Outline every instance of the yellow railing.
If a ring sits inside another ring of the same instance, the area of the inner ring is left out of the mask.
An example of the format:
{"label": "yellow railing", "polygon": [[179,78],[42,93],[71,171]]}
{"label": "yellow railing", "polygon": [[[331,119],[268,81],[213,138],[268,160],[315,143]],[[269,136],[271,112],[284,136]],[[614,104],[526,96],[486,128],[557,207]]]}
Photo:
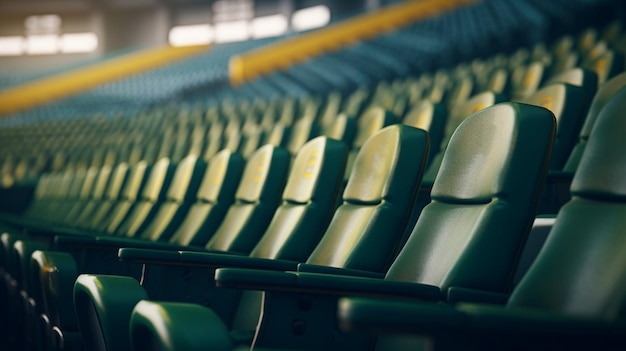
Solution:
{"label": "yellow railing", "polygon": [[254,50],[244,54],[232,57],[229,63],[229,73],[231,84],[237,85],[278,69],[284,69],[298,62],[353,42],[375,36],[383,32],[399,28],[417,20],[435,16],[443,12],[479,1],[480,0],[422,0],[420,1],[409,1],[388,7],[374,13],[367,14],[311,32]]}
{"label": "yellow railing", "polygon": [[0,115],[6,115],[24,110],[60,99],[112,81],[145,71],[163,66],[171,62],[198,54],[207,50],[208,46],[197,46],[176,48],[168,46],[160,48],[147,50],[141,52],[123,56],[71,71],[28,83],[0,92]]}

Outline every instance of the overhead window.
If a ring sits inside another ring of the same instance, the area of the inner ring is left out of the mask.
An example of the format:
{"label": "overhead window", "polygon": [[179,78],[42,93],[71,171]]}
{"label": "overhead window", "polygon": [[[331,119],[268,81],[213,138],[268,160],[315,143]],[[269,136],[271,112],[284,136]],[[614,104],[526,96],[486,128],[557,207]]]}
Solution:
{"label": "overhead window", "polygon": [[54,34],[45,34],[41,35],[27,35],[26,40],[25,50],[26,54],[33,55],[56,54],[59,50],[59,44],[58,46],[59,39],[58,35]]}
{"label": "overhead window", "polygon": [[211,43],[214,38],[214,30],[209,24],[199,24],[197,25],[190,25],[173,27],[170,31],[168,40],[169,40],[170,45],[177,47],[183,46],[200,45],[205,45]]}
{"label": "overhead window", "polygon": [[252,20],[251,25],[251,34],[253,38],[265,38],[278,36],[282,35],[286,33],[288,29],[288,23],[287,18],[283,15],[278,14],[276,15],[258,17]]}
{"label": "overhead window", "polygon": [[320,5],[311,7],[298,10],[293,13],[291,20],[291,24],[293,28],[298,31],[301,31],[313,29],[325,26],[330,22],[330,11],[328,7],[324,5]]}
{"label": "overhead window", "polygon": [[98,38],[96,34],[92,32],[74,33],[62,33],[62,20],[60,16],[55,14],[48,15],[28,16],[24,21],[25,36],[10,36],[0,37],[0,56],[39,55],[86,53],[97,51],[98,46]]}
{"label": "overhead window", "polygon": [[28,34],[40,34],[44,33],[48,34],[52,33],[56,33],[60,31],[62,21],[60,16],[55,14],[46,15],[28,16],[23,23]]}
{"label": "overhead window", "polygon": [[23,55],[24,38],[20,36],[5,36],[0,38],[0,56],[14,56]]}
{"label": "overhead window", "polygon": [[60,51],[63,53],[85,53],[92,52],[96,50],[98,46],[98,39],[96,33],[87,32],[85,33],[73,33],[63,34],[60,39]]}
{"label": "overhead window", "polygon": [[230,42],[243,41],[249,39],[248,22],[246,21],[234,21],[232,22],[220,22],[215,25],[215,33],[216,31],[215,40],[218,43],[225,43]]}

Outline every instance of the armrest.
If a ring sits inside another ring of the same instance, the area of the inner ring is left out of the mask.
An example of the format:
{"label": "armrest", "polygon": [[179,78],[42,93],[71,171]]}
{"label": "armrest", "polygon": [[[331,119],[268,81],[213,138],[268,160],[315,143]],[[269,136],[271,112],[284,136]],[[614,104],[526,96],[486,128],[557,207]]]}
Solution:
{"label": "armrest", "polygon": [[209,267],[216,268],[225,267],[240,268],[244,268],[256,270],[287,271],[295,271],[299,262],[292,261],[257,258],[247,256],[243,256],[231,254],[215,253],[189,252],[184,251],[180,253],[180,261],[185,263]]}
{"label": "armrest", "polygon": [[183,266],[188,266],[212,268],[229,267],[284,271],[297,269],[298,262],[257,258],[235,254],[222,252],[204,252],[164,250],[125,248],[121,248],[118,253],[120,260],[128,262]]}
{"label": "armrest", "polygon": [[55,238],[55,244],[57,248],[85,249],[86,250],[94,249],[113,250],[117,250],[120,248],[127,247],[147,249],[173,250],[192,249],[188,247],[172,244],[167,242],[153,241],[145,239],[121,237],[115,236],[94,236],[84,235],[80,236],[60,235]]}
{"label": "armrest", "polygon": [[602,343],[626,342],[626,320],[610,322],[581,317],[569,316],[555,312],[517,308],[506,308],[501,306],[470,304],[453,305],[357,298],[343,298],[339,300],[338,314],[341,328],[345,330],[366,330],[378,333],[411,333],[423,335],[443,335],[447,338],[464,337],[476,343],[497,341],[500,348],[507,349],[504,345],[511,342],[511,348],[525,348],[521,344],[529,341],[534,349],[542,342],[556,342],[558,346],[568,343],[575,347],[589,346],[586,342],[594,344],[596,348]]}
{"label": "armrest", "polygon": [[452,303],[462,302],[485,303],[504,305],[507,301],[509,296],[508,294],[466,288],[458,287],[449,287],[447,294],[447,302]]}
{"label": "armrest", "polygon": [[123,262],[142,263],[172,264],[178,264],[180,255],[180,251],[176,250],[153,249],[141,248],[131,248],[126,247],[118,249],[118,259]]}
{"label": "armrest", "polygon": [[316,273],[349,276],[367,277],[380,279],[384,279],[384,274],[380,273],[358,270],[316,265],[303,263],[300,263],[297,268],[298,273],[299,272]]}
{"label": "armrest", "polygon": [[255,270],[248,270],[229,268],[221,268],[216,270],[215,277],[216,285],[220,287],[270,291],[306,292],[315,294],[336,295],[367,296],[374,297],[386,296],[396,298],[425,300],[440,300],[440,291],[438,287],[414,283],[390,281],[373,278],[298,272],[267,272]]}

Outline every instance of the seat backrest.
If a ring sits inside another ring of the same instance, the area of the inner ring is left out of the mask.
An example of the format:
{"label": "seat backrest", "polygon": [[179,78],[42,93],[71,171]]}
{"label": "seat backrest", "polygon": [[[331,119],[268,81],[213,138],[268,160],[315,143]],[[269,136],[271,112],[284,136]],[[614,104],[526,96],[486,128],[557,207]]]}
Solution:
{"label": "seat backrest", "polygon": [[522,77],[518,84],[513,87],[512,96],[512,100],[517,101],[523,100],[525,99],[537,91],[541,84],[544,78],[546,69],[544,64],[539,61],[534,61],[529,64],[526,68]]}
{"label": "seat backrest", "polygon": [[617,51],[611,50],[607,50],[607,51],[588,64],[589,68],[598,74],[598,79],[600,86],[606,82],[616,75],[624,71],[624,55]]}
{"label": "seat backrest", "polygon": [[203,233],[210,234],[214,233],[229,207],[233,203],[236,189],[240,181],[244,166],[244,161],[240,154],[225,149],[217,153],[209,160],[209,164],[196,195],[197,203],[192,206],[169,242],[181,245],[187,245],[204,246],[208,240],[207,235],[198,235],[198,230],[202,228]]}
{"label": "seat backrest", "polygon": [[73,226],[77,218],[81,213],[92,196],[92,194],[95,190],[96,182],[100,176],[101,168],[93,166],[85,171],[85,176],[77,199],[71,204],[63,218],[63,223],[68,225]]}
{"label": "seat backrest", "polygon": [[79,169],[71,172],[73,176],[70,181],[66,193],[61,193],[62,199],[64,201],[69,201],[73,202],[79,199],[83,185],[87,177],[87,170]]}
{"label": "seat backrest", "polygon": [[160,240],[162,241],[169,240],[175,229],[182,219],[181,212],[186,211],[195,199],[197,193],[202,179],[207,168],[207,164],[200,158],[195,155],[188,155],[179,163],[174,174],[164,202],[155,206],[154,211],[157,211],[154,216],[144,219],[143,229],[141,231],[140,237],[155,241]]}
{"label": "seat backrest", "polygon": [[247,162],[239,185],[235,194],[235,201],[228,210],[222,222],[213,234],[200,229],[195,235],[205,235],[206,249],[220,251],[232,251],[246,254],[250,252],[267,227],[276,208],[280,202],[280,195],[284,188],[289,168],[290,156],[286,149],[273,146],[268,144],[262,147],[253,154]]}
{"label": "seat backrest", "polygon": [[114,181],[110,178],[114,175],[113,170],[110,165],[105,164],[101,167],[95,180],[91,195],[91,199],[80,205],[80,209],[76,211],[76,216],[74,217],[68,215],[69,218],[72,218],[72,225],[76,227],[83,227],[88,219],[92,217],[94,211],[102,201],[108,186]]}
{"label": "seat backrest", "polygon": [[557,127],[550,169],[555,170],[561,170],[576,143],[576,139],[583,124],[583,119],[586,114],[584,103],[584,88],[568,84],[556,83],[547,86],[539,90],[523,101],[524,102],[549,109],[555,115],[557,123]]}
{"label": "seat backrest", "polygon": [[464,75],[455,79],[453,83],[452,87],[446,97],[446,104],[449,106],[465,102],[472,94],[475,87],[475,83],[473,77],[468,74],[464,74]]}
{"label": "seat backrest", "polygon": [[262,130],[258,127],[253,127],[249,130],[242,131],[242,140],[239,147],[238,152],[246,159],[255,151],[259,148],[262,140],[264,139],[265,135]]}
{"label": "seat backrest", "polygon": [[195,155],[188,155],[181,160],[176,167],[171,183],[166,192],[166,200],[177,203],[190,202],[194,201],[196,196],[203,176],[207,167],[206,163],[205,163]]}
{"label": "seat backrest", "polygon": [[155,163],[150,171],[150,174],[138,200],[143,201],[157,202],[164,200],[170,185],[174,171],[174,166],[168,158],[162,158]]}
{"label": "seat backrest", "polygon": [[506,68],[501,67],[494,69],[490,74],[486,86],[486,90],[491,91],[497,94],[501,94],[505,96],[509,96],[511,89],[511,79],[510,74]]}
{"label": "seat backrest", "polygon": [[626,88],[622,88],[606,105],[600,114],[591,133],[571,186],[571,200],[561,208],[554,225],[540,253],[509,299],[508,305],[547,309],[564,313],[609,320],[624,316],[626,311],[626,261],[626,236],[624,230],[626,223],[626,152],[626,139],[624,135],[626,124],[623,113],[626,109]]}
{"label": "seat backrest", "polygon": [[[122,191],[129,187],[129,183],[132,183],[132,179],[130,170],[136,168],[140,167],[145,169],[146,163],[138,163],[131,167],[126,163],[122,162],[116,166],[113,170],[106,188],[103,200],[98,203],[90,216],[77,223],[81,228],[90,229],[97,229],[103,227],[102,223],[104,218],[106,218],[114,205],[122,196]],[[144,177],[145,172],[141,172],[141,176]]]}
{"label": "seat backrest", "polygon": [[396,122],[396,117],[390,112],[381,107],[374,106],[369,108],[358,118],[357,125],[357,130],[351,147],[351,151],[360,149],[361,147],[370,137],[383,128]]}
{"label": "seat backrest", "polygon": [[111,166],[106,164],[101,167],[95,180],[91,196],[92,199],[97,201],[101,200],[104,196],[106,190],[110,180],[113,173],[113,170]]}
{"label": "seat backrest", "polygon": [[146,185],[150,175],[152,171],[153,166],[148,164],[148,162],[142,160],[135,165],[129,168],[127,178],[121,191],[120,195],[118,199],[123,200],[136,201],[139,197]]}
{"label": "seat backrest", "polygon": [[425,130],[429,133],[430,145],[427,163],[433,159],[434,155],[440,151],[440,146],[442,141],[446,120],[446,109],[444,105],[440,103],[433,103],[428,100],[421,100],[414,105],[405,115],[402,121],[402,124]]}
{"label": "seat backrest", "polygon": [[444,130],[440,145],[434,145],[433,141],[430,146],[439,150],[429,162],[429,165],[424,175],[424,182],[428,184],[432,184],[436,177],[438,172],[450,139],[453,134],[458,127],[467,117],[476,112],[500,102],[504,99],[502,95],[499,95],[492,92],[484,92],[475,95],[463,104],[459,105],[448,111],[448,115],[445,122]]}
{"label": "seat backrest", "polygon": [[345,113],[340,113],[328,126],[324,131],[324,135],[332,139],[343,141],[347,145],[351,145],[354,139],[356,132],[356,119],[348,117]]}
{"label": "seat backrest", "polygon": [[318,135],[319,131],[319,128],[314,118],[310,116],[304,116],[299,119],[293,123],[289,140],[287,145],[287,149],[291,154],[295,156],[299,151],[303,145],[314,137]]}
{"label": "seat backrest", "polygon": [[272,126],[272,127],[265,139],[265,144],[269,144],[278,147],[286,147],[290,137],[291,133],[291,127],[279,122]]}
{"label": "seat backrest", "polygon": [[222,144],[222,138],[224,131],[224,124],[220,121],[214,121],[207,132],[206,140],[206,144],[203,151],[203,159],[208,160],[218,152]]}
{"label": "seat backrest", "polygon": [[317,137],[303,145],[293,162],[286,185],[282,194],[282,201],[276,210],[267,228],[250,253],[251,257],[304,261],[319,241],[329,221],[335,206],[342,181],[347,154],[345,143],[324,137]]}
{"label": "seat backrest", "polygon": [[408,240],[387,273],[386,279],[422,283],[438,286],[444,291],[453,286],[494,291],[507,290],[515,264],[534,218],[540,187],[547,171],[555,128],[555,121],[551,112],[544,108],[525,104],[511,103],[502,103],[482,110],[467,118],[457,129],[450,141],[431,192],[432,201],[422,211]]}
{"label": "seat backrest", "polygon": [[87,169],[85,175],[85,179],[84,179],[78,195],[78,199],[83,200],[88,199],[91,195],[94,189],[95,183],[100,171],[99,167],[91,167]]}
{"label": "seat backrest", "polygon": [[351,174],[354,162],[359,150],[362,146],[370,137],[383,128],[397,122],[396,121],[396,117],[390,112],[381,107],[376,106],[368,107],[358,119],[356,132],[348,157],[345,173],[345,181],[347,181],[347,177]]}
{"label": "seat backrest", "polygon": [[129,167],[127,163],[123,162],[117,165],[112,171],[103,194],[103,198],[99,201],[95,201],[93,210],[83,218],[77,221],[76,225],[81,228],[86,229],[96,229],[107,215],[117,200],[121,197],[122,191],[127,185],[127,181],[129,174]]}
{"label": "seat backrest", "polygon": [[587,111],[591,102],[595,95],[598,89],[598,77],[596,73],[590,70],[578,67],[568,70],[553,76],[543,85],[548,85],[556,83],[564,83],[577,86],[582,87],[584,92],[583,101],[583,110]]}
{"label": "seat backrest", "polygon": [[574,172],[578,166],[581,157],[592,129],[596,121],[598,116],[606,104],[622,87],[626,86],[626,73],[621,73],[605,83],[596,93],[592,101],[583,125],[580,131],[579,138],[563,168],[564,171]]}
{"label": "seat backrest", "polygon": [[361,147],[342,197],[343,201],[336,211],[322,239],[306,262],[310,264],[364,270],[383,273],[388,267],[393,252],[400,241],[411,216],[411,210],[421,179],[428,151],[428,135],[426,131],[403,125],[393,125],[383,129],[375,134]]}
{"label": "seat backrest", "polygon": [[127,178],[118,201],[113,204],[113,208],[107,213],[105,217],[97,219],[93,224],[95,229],[101,231],[109,233],[114,233],[117,228],[124,219],[133,204],[139,199],[139,195],[143,192],[149,180],[152,172],[153,166],[142,160],[134,166],[129,169]]}
{"label": "seat backrest", "polygon": [[129,165],[124,162],[117,164],[113,170],[108,183],[104,194],[104,198],[108,200],[114,200],[118,199],[121,194],[122,188],[123,188],[129,172]]}
{"label": "seat backrest", "polygon": [[320,108],[320,114],[319,121],[322,128],[328,128],[334,121],[336,117],[340,114],[340,110],[342,101],[342,96],[340,92],[336,91],[331,91],[325,96],[326,98],[324,102]]}
{"label": "seat backrest", "polygon": [[119,226],[110,232],[131,237],[142,230],[144,225],[152,214],[156,204],[160,204],[164,201],[176,169],[175,165],[170,162],[169,158],[161,158],[152,168],[140,198],[132,207]]}

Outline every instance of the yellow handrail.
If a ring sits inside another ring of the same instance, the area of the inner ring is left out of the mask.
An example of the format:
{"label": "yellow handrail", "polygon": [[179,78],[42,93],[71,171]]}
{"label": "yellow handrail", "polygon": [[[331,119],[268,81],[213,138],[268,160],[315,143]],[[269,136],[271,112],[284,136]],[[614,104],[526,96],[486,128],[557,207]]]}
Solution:
{"label": "yellow handrail", "polygon": [[118,79],[162,66],[177,60],[183,59],[208,50],[207,46],[176,47],[167,46],[154,49],[150,49],[98,63],[78,69],[28,83],[0,92],[0,115],[7,115],[57,100]]}
{"label": "yellow handrail", "polygon": [[423,0],[421,1],[409,1],[388,7],[374,13],[370,13],[311,32],[262,47],[244,54],[232,57],[229,62],[229,73],[231,84],[237,85],[278,69],[284,69],[298,62],[353,42],[375,36],[383,32],[393,30],[418,20],[433,16],[460,6],[474,3],[480,0]]}

